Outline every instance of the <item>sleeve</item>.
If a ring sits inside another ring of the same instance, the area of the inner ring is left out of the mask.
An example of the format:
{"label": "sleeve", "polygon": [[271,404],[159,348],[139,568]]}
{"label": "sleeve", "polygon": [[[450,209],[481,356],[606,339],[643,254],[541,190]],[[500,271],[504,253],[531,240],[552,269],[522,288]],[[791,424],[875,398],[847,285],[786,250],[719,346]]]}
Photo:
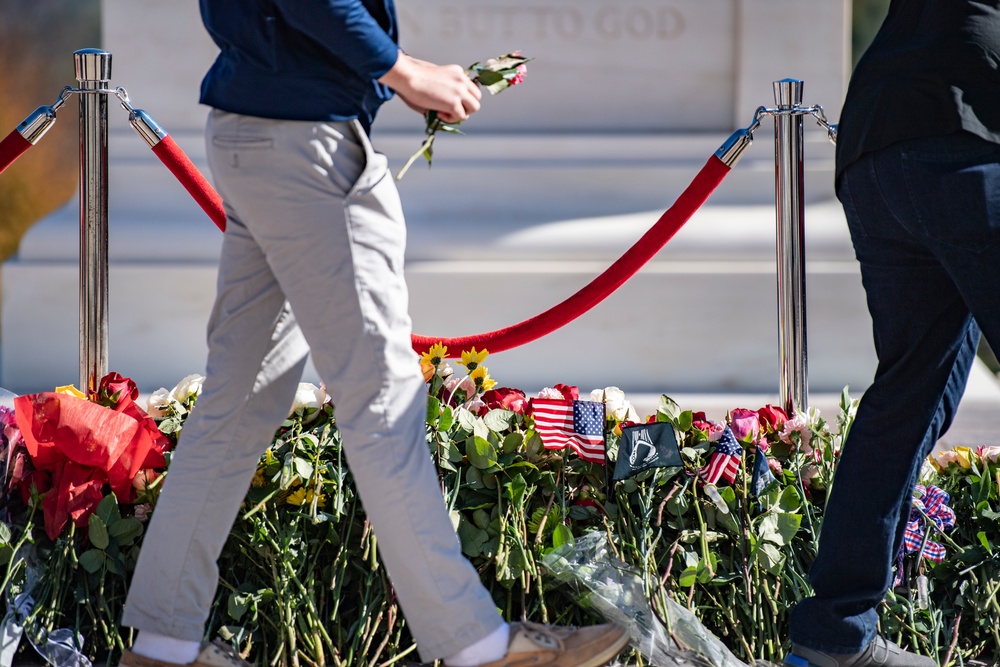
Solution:
{"label": "sleeve", "polygon": [[275,4],[280,10],[284,19],[293,27],[323,45],[336,57],[364,78],[377,79],[384,75],[397,61],[399,46],[372,15],[360,0],[276,0]]}

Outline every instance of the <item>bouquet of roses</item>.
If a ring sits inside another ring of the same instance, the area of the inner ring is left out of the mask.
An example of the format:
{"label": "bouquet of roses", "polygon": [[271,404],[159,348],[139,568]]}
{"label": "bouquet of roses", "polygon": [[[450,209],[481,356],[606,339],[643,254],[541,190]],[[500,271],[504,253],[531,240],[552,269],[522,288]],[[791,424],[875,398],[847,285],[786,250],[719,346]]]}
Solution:
{"label": "bouquet of roses", "polygon": [[[496,94],[522,82],[527,71],[526,64],[530,59],[522,56],[518,50],[505,55],[487,60],[485,63],[477,62],[466,69],[466,73],[477,83],[482,86],[491,94]],[[433,152],[432,148],[436,132],[440,130],[449,133],[462,134],[458,128],[459,122],[446,123],[439,118],[436,111],[431,110],[426,115],[425,133],[428,137],[422,144],[419,150],[410,157],[396,176],[397,181],[401,180],[415,160],[422,155],[426,158],[429,166],[432,160]]]}

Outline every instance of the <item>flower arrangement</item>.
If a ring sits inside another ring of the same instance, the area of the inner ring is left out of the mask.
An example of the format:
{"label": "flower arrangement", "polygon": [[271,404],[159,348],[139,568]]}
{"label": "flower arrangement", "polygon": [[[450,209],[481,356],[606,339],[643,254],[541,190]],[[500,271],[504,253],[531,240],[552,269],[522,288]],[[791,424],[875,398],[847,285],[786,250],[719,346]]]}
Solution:
{"label": "flower arrangement", "polygon": [[[526,63],[531,59],[522,56],[518,50],[508,54],[482,62],[477,62],[467,68],[466,73],[471,79],[483,87],[492,95],[523,82],[527,71]],[[397,174],[396,180],[400,181],[415,161],[421,156],[425,157],[429,167],[432,163],[434,139],[438,131],[456,134],[463,134],[458,128],[461,122],[447,123],[441,120],[435,110],[429,110],[426,115],[425,133],[427,137],[421,145],[418,151],[409,158]]]}
{"label": "flower arrangement", "polygon": [[[857,404],[845,392],[833,425],[814,411],[790,416],[778,407],[734,408],[718,421],[662,396],[655,414],[640,416],[620,388],[608,387],[581,394],[577,387],[557,384],[534,394],[497,384],[486,366],[486,350],[468,350],[453,367],[439,344],[420,359],[428,389],[427,450],[437,465],[441,489],[464,550],[507,618],[585,625],[602,619],[602,608],[592,595],[581,595],[547,567],[566,549],[601,533],[616,557],[633,569],[654,615],[667,620],[678,605],[740,661],[778,660],[786,649],[786,612],[810,590],[805,574],[814,555],[826,494]],[[376,551],[376,542],[345,465],[333,406],[322,387],[302,383],[290,412],[264,453],[219,563],[220,577],[208,634],[222,637],[257,664],[350,666],[400,663],[416,649]],[[118,497],[106,483],[97,502],[51,536],[39,518],[57,487],[22,495],[24,469],[40,464],[25,448],[18,426],[24,416],[2,414],[8,469],[20,460],[22,472],[8,476],[0,538],[7,608],[39,652],[73,649],[80,659],[113,660],[130,639],[118,633],[121,607],[145,520],[156,508],[156,490],[169,474],[169,450],[198,398],[201,376],[188,376],[171,391],[154,391],[147,410],[167,443],[162,452],[165,467],[139,468],[134,492]],[[934,523],[924,524],[924,534],[948,553],[939,563],[918,552],[903,557],[900,582],[880,608],[882,630],[897,642],[953,665],[996,649],[999,614],[995,601],[1000,579],[996,506],[1000,484],[1000,455],[987,448],[938,458],[926,466],[922,482],[950,495],[958,526],[950,534]],[[658,424],[674,435],[680,464],[644,469],[609,483],[611,467],[582,459],[569,449],[547,449],[535,427],[534,400],[576,400],[581,397],[604,403],[607,464],[616,461],[625,434],[644,424]],[[705,473],[722,441],[732,436],[740,451],[735,465],[710,483]],[[102,395],[113,405],[133,391],[116,380]],[[631,661],[648,661],[639,643]],[[919,595],[919,576],[926,579],[926,597]]]}

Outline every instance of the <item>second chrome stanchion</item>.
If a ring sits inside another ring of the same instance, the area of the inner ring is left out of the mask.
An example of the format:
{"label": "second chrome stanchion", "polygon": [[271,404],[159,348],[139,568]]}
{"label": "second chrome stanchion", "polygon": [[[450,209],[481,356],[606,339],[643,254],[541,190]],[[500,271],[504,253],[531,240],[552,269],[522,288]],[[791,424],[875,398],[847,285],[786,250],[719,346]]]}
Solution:
{"label": "second chrome stanchion", "polygon": [[808,388],[807,369],[804,218],[803,184],[804,180],[803,145],[803,118],[800,110],[804,82],[792,79],[773,82],[775,102],[775,179],[777,238],[777,276],[780,371],[780,389],[783,406],[790,414],[808,409]]}
{"label": "second chrome stanchion", "polygon": [[98,49],[85,49],[74,52],[75,75],[80,84],[80,166],[79,181],[80,203],[80,389],[95,388],[97,383],[108,371],[108,107],[106,94],[111,77],[111,53]]}

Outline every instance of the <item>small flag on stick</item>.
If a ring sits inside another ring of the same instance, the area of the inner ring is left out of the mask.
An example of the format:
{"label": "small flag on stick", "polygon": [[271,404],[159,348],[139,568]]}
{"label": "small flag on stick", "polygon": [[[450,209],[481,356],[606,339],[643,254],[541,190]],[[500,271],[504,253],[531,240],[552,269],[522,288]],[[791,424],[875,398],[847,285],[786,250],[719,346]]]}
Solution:
{"label": "small flag on stick", "polygon": [[604,439],[605,407],[604,402],[558,399],[536,399],[531,400],[531,409],[534,419],[534,427],[546,449],[564,449],[568,444],[583,460],[604,465],[605,461],[605,443]]}
{"label": "small flag on stick", "polygon": [[673,424],[666,422],[657,422],[626,427],[622,429],[617,458],[612,480],[621,481],[650,468],[679,466],[683,465]]}
{"label": "small flag on stick", "polygon": [[720,479],[724,479],[730,483],[734,483],[739,467],[743,450],[729,426],[726,426],[711,455],[706,466],[700,471],[700,475],[706,484],[715,485]]}
{"label": "small flag on stick", "polygon": [[751,496],[758,497],[766,491],[777,480],[772,473],[768,464],[766,453],[758,445],[754,460],[753,476],[751,486]]}

